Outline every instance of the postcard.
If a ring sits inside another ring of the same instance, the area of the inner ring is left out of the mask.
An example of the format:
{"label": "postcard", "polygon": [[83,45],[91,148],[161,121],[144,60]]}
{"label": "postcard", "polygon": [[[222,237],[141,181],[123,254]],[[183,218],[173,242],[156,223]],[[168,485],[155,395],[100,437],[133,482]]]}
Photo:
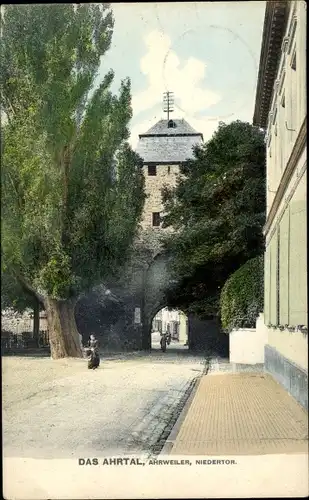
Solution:
{"label": "postcard", "polygon": [[306,1],[285,1],[40,4],[7,4],[1,6],[1,173],[1,230],[2,253],[1,316],[3,456],[3,497],[9,500],[228,498],[300,497],[308,495],[308,320],[307,308]]}

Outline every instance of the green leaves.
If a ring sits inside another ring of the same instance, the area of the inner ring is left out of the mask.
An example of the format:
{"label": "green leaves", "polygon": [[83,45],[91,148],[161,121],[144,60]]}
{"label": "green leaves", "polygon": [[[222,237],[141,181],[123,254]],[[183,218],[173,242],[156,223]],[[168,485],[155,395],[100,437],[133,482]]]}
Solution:
{"label": "green leaves", "polygon": [[220,299],[220,306],[222,326],[229,332],[234,328],[254,328],[259,313],[263,311],[264,297],[264,266],[263,255],[250,260],[243,266],[230,276],[223,288]]}
{"label": "green leaves", "polygon": [[106,5],[92,4],[77,5],[71,4],[49,4],[43,5],[7,6],[2,21],[3,35],[2,39],[3,49],[3,108],[5,112],[11,115],[10,102],[16,112],[24,112],[27,102],[36,102],[36,121],[38,127],[43,127],[53,150],[57,144],[59,150],[73,137],[75,129],[75,110],[84,104],[98,69],[101,57],[110,46],[113,26],[112,14]]}
{"label": "green leaves", "polygon": [[30,5],[23,6],[7,5],[2,20],[2,51],[1,55],[2,107],[9,121],[3,128],[2,209],[3,255],[9,268],[22,275],[30,287],[51,298],[60,299],[74,295],[111,275],[118,273],[129,253],[141,214],[144,200],[143,181],[140,160],[125,142],[129,136],[128,125],[132,114],[130,80],[123,80],[118,95],[113,95],[110,89],[114,75],[112,70],[105,76],[97,89],[92,88],[102,59],[111,42],[113,23],[112,13],[108,4],[64,4]]}
{"label": "green leaves", "polygon": [[[179,180],[176,188],[168,193],[167,189],[164,193],[165,208],[167,215],[164,220],[165,227],[173,226],[179,233],[166,241],[166,246],[173,254],[173,272],[175,276],[182,278],[178,289],[172,291],[173,305],[184,309],[193,307],[209,309],[205,301],[205,292],[209,296],[209,306],[218,305],[218,292],[230,274],[250,258],[260,254],[263,250],[263,240],[262,229],[265,218],[265,160],[264,137],[260,131],[248,123],[236,121],[228,125],[221,123],[211,140],[200,147],[195,148],[194,159],[187,162],[182,169],[184,176]],[[186,287],[186,301],[177,304],[177,297],[182,287]],[[200,285],[205,285],[200,293]],[[199,300],[203,306],[198,306]]]}
{"label": "green leaves", "polygon": [[45,266],[41,267],[39,275],[33,280],[38,290],[39,289],[43,289],[44,295],[55,298],[70,297],[74,289],[74,285],[78,285],[76,278],[72,273],[71,260],[69,256],[64,252],[62,248],[53,249],[53,250],[49,259]]}

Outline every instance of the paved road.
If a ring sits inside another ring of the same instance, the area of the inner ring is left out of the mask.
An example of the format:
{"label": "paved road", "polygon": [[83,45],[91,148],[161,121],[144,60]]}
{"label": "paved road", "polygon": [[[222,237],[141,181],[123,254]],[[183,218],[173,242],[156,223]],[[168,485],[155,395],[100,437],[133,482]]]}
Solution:
{"label": "paved road", "polygon": [[112,456],[130,454],[138,454],[149,455],[160,451],[163,445],[162,438],[174,422],[182,408],[194,379],[202,373],[205,365],[204,357],[190,355],[186,349],[171,344],[165,354],[155,348],[150,354],[140,353],[111,357],[103,362],[99,370],[88,371],[84,360],[61,360],[55,361],[45,358],[35,358],[9,357],[3,358],[3,437],[4,456],[44,458]]}

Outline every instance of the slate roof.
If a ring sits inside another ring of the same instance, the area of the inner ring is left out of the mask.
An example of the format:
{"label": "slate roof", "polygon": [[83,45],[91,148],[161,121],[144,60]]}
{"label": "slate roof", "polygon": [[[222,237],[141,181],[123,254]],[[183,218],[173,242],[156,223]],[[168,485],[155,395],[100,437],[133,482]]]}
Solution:
{"label": "slate roof", "polygon": [[177,125],[173,128],[168,128],[168,121],[163,119],[159,121],[145,133],[139,135],[139,140],[136,152],[142,157],[145,164],[150,163],[162,164],[163,163],[180,163],[192,158],[193,154],[192,149],[194,145],[202,143],[203,139],[202,134],[193,129],[184,119],[176,119],[172,121]]}

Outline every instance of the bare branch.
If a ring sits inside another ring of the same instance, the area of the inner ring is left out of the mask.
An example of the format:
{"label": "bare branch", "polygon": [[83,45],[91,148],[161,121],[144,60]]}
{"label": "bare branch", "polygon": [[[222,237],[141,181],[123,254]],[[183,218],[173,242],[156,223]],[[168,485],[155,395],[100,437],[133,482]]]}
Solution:
{"label": "bare branch", "polygon": [[43,304],[45,303],[45,297],[34,289],[26,279],[19,273],[15,270],[13,270],[13,273],[16,278],[26,290],[36,296],[39,301]]}

